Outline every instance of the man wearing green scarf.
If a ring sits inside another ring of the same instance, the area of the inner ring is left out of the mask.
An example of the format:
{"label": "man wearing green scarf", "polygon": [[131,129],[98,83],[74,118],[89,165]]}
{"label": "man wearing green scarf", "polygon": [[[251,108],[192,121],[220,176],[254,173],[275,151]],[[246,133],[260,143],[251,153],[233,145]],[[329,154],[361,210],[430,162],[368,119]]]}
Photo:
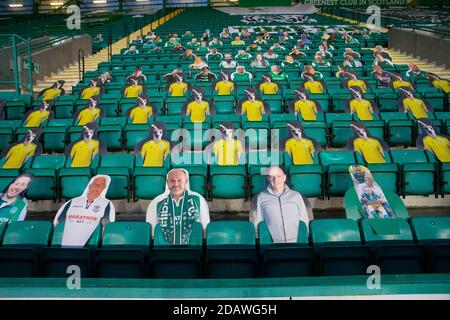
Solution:
{"label": "man wearing green scarf", "polygon": [[205,230],[210,220],[209,213],[209,209],[205,199],[199,194],[189,189],[189,175],[187,171],[183,169],[173,169],[167,174],[166,185],[166,191],[152,200],[147,210],[146,221],[152,225],[153,233],[157,224],[160,224],[163,236],[167,243],[175,245],[186,245],[190,243],[194,222],[200,222]]}

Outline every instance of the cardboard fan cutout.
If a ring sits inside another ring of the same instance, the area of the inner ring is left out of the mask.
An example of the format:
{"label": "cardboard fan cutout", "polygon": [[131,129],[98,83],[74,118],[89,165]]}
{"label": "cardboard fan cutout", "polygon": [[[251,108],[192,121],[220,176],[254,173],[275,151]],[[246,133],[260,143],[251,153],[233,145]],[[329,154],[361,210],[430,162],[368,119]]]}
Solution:
{"label": "cardboard fan cutout", "polygon": [[65,222],[61,246],[70,246],[83,247],[87,242],[97,227],[101,223],[104,227],[107,223],[115,221],[115,209],[113,204],[106,196],[111,180],[110,176],[106,175],[97,175],[92,178],[81,196],[72,199],[66,202],[58,211],[53,222],[55,226],[60,223]]}
{"label": "cardboard fan cutout", "polygon": [[67,167],[91,167],[93,160],[98,159],[97,155],[106,153],[106,147],[102,139],[97,137],[97,132],[98,126],[94,123],[89,123],[85,125],[84,124],[82,132],[78,141],[73,142],[66,147],[65,154],[67,158]]}
{"label": "cardboard fan cutout", "polygon": [[441,162],[450,162],[450,136],[440,134],[439,132],[431,120],[427,119],[418,119],[418,124],[421,128],[423,133],[418,136],[416,140],[418,150],[419,149],[429,151]]}
{"label": "cardboard fan cutout", "polygon": [[99,106],[99,96],[95,96],[88,99],[88,105],[84,108],[78,111],[74,114],[74,118],[75,122],[78,126],[82,126],[87,124],[90,123],[96,122],[96,121],[104,116],[104,110],[102,110]]}
{"label": "cardboard fan cutout", "polygon": [[212,90],[217,92],[217,95],[232,95],[233,93],[238,87],[232,80],[231,82],[231,74],[227,71],[221,71],[220,74],[220,79],[213,84],[211,88]]}
{"label": "cardboard fan cutout", "polygon": [[258,87],[262,94],[268,95],[272,95],[277,94],[277,93],[280,88],[280,87],[277,82],[273,81],[271,76],[267,74],[266,75],[262,75],[262,77],[263,81],[258,84]]}
{"label": "cardboard fan cutout", "polygon": [[362,208],[364,214],[364,218],[375,219],[390,219],[396,217],[381,188],[374,179],[369,169],[361,165],[354,165],[349,167],[349,172],[353,181],[355,190]]}
{"label": "cardboard fan cutout", "polygon": [[387,143],[381,139],[372,136],[369,131],[367,127],[363,123],[359,122],[354,122],[350,124],[354,135],[347,141],[347,149],[352,151],[356,153],[357,157],[361,157],[366,163],[371,164],[382,163],[386,163],[385,152],[388,152],[390,149]]}
{"label": "cardboard fan cutout", "polygon": [[303,77],[306,80],[303,84],[303,88],[308,91],[312,94],[320,94],[324,92],[326,90],[327,86],[320,80],[315,80],[315,77],[311,75],[304,74]]}
{"label": "cardboard fan cutout", "polygon": [[177,82],[178,78],[176,75],[181,76],[179,77],[184,78],[184,74],[182,69],[176,69],[169,73],[162,76],[162,79],[167,81],[166,91],[167,91],[169,86],[174,82]]}
{"label": "cardboard fan cutout", "polygon": [[270,115],[270,108],[268,104],[264,101],[260,100],[254,88],[250,88],[245,90],[246,99],[242,100],[236,107],[236,112],[243,115],[245,120],[250,122],[255,121],[262,121],[265,115]]}
{"label": "cardboard fan cutout", "polygon": [[2,204],[0,208],[0,223],[8,223],[25,220],[27,214],[28,202],[26,198],[25,199],[25,194],[29,187],[33,183],[34,175],[29,173],[25,173],[18,176],[3,189],[0,195],[0,200]]}
{"label": "cardboard fan cutout", "polygon": [[194,78],[197,82],[214,82],[217,78],[216,74],[211,72],[209,67],[208,66],[204,66],[206,67],[203,67],[201,72],[197,73]]}
{"label": "cardboard fan cutout", "polygon": [[232,122],[222,122],[218,128],[222,137],[214,140],[212,147],[205,150],[210,156],[209,162],[211,165],[228,166],[233,166],[245,163],[245,155],[247,154],[248,148],[245,142],[245,139],[241,130],[237,130]]}
{"label": "cardboard fan cutout", "polygon": [[423,99],[416,97],[412,91],[406,88],[399,88],[401,96],[398,100],[398,106],[399,112],[409,113],[413,118],[417,119],[428,118],[428,113],[433,111],[432,107]]}
{"label": "cardboard fan cutout", "polygon": [[37,128],[30,128],[25,134],[22,139],[23,141],[12,144],[4,150],[0,156],[0,167],[4,169],[19,169],[31,161],[32,157],[40,155],[42,152],[42,145],[38,141],[41,133],[41,129]]}
{"label": "cardboard fan cutout", "polygon": [[100,95],[104,92],[101,91],[101,86],[99,85],[99,81],[102,79],[96,78],[90,80],[88,85],[81,93],[81,99],[88,99],[94,96]]}
{"label": "cardboard fan cutout", "polygon": [[4,120],[5,118],[5,114],[4,105],[5,105],[7,101],[2,99],[0,99],[0,120]]}
{"label": "cardboard fan cutout", "polygon": [[304,121],[314,121],[318,120],[323,121],[324,117],[323,116],[323,110],[320,104],[315,101],[309,99],[307,94],[304,89],[295,89],[294,91],[297,97],[297,100],[293,101],[289,107],[290,113],[294,113],[296,116],[300,116]]}
{"label": "cardboard fan cutout", "polygon": [[345,111],[350,114],[354,116],[357,120],[364,121],[374,120],[374,115],[380,113],[378,106],[374,100],[370,100],[365,98],[360,88],[358,87],[353,87],[348,89],[351,94],[351,98],[347,102],[345,106]]}
{"label": "cardboard fan cutout", "polygon": [[23,120],[22,126],[25,127],[39,127],[46,123],[48,120],[53,119],[54,115],[53,110],[52,112],[51,108],[53,105],[53,101],[47,101],[43,100],[40,105],[39,109],[37,110],[32,110],[28,112],[24,115]]}
{"label": "cardboard fan cutout", "polygon": [[302,125],[298,122],[289,122],[287,125],[289,132],[288,136],[280,145],[280,150],[284,155],[286,167],[288,167],[291,165],[299,165],[312,164],[317,163],[317,155],[322,149],[319,143],[314,139],[307,137],[305,133]]}
{"label": "cardboard fan cutout", "polygon": [[160,122],[156,122],[150,125],[149,136],[137,144],[134,150],[135,155],[137,160],[137,166],[152,167],[170,167],[170,159],[171,145],[170,141],[165,140],[167,128],[165,123]]}
{"label": "cardboard fan cutout", "polygon": [[129,123],[136,124],[147,124],[153,122],[152,120],[156,120],[158,113],[157,108],[152,107],[149,100],[148,96],[143,95],[136,98],[136,106],[127,110],[126,116],[130,120]]}
{"label": "cardboard fan cutout", "polygon": [[123,95],[127,98],[136,98],[141,95],[146,95],[147,93],[147,87],[139,83],[139,81],[136,77],[132,77],[127,80],[127,85],[123,90]]}
{"label": "cardboard fan cutout", "polygon": [[210,115],[214,114],[214,110],[213,106],[209,101],[204,99],[204,93],[202,88],[194,88],[191,93],[191,97],[183,107],[182,110],[182,116],[187,118],[187,120],[193,123],[203,123],[208,120]]}
{"label": "cardboard fan cutout", "polygon": [[345,72],[343,76],[345,80],[344,81],[344,87],[348,88],[352,88],[358,90],[362,93],[366,93],[368,88],[370,88],[370,85],[364,80],[358,79],[352,70],[351,72]]}
{"label": "cardboard fan cutout", "polygon": [[131,80],[133,80],[137,81],[138,84],[141,85],[146,81],[147,81],[147,78],[145,74],[143,74],[142,69],[138,68],[136,68],[134,72],[129,76],[127,77],[125,81],[129,84],[131,84]]}
{"label": "cardboard fan cutout", "polygon": [[173,77],[175,81],[171,82],[168,83],[165,89],[169,96],[175,97],[176,96],[180,96],[180,97],[185,95],[185,93],[191,90],[191,85],[187,83],[184,81],[184,77],[182,74],[176,73],[173,76]]}
{"label": "cardboard fan cutout", "polygon": [[49,88],[43,90],[37,95],[43,100],[55,100],[56,97],[65,95],[65,90],[62,85],[66,84],[64,80],[58,80]]}

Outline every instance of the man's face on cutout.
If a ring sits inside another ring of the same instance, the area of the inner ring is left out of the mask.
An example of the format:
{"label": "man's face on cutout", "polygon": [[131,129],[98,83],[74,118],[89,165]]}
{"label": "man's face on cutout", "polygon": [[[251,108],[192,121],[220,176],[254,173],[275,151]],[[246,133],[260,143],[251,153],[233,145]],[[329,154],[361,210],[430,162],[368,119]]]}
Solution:
{"label": "man's face on cutout", "polygon": [[177,196],[181,195],[185,192],[187,184],[187,178],[185,172],[181,170],[173,170],[169,175],[167,179],[168,188],[169,188],[171,194],[173,195],[177,195]]}
{"label": "man's face on cutout", "polygon": [[286,181],[286,176],[282,170],[277,167],[273,167],[269,169],[268,175],[268,179],[271,186],[273,190],[279,190],[283,189]]}
{"label": "man's face on cutout", "polygon": [[106,187],[106,179],[102,177],[99,177],[95,179],[89,187],[87,196],[88,198],[89,203],[90,202],[98,198],[105,189]]}

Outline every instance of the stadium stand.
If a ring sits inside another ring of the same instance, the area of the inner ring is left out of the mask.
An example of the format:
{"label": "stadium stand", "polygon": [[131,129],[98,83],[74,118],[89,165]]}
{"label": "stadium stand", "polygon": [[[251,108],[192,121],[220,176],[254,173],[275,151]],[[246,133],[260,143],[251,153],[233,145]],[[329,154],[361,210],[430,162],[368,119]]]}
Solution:
{"label": "stadium stand", "polygon": [[[4,190],[20,173],[34,174],[34,181],[26,193],[30,212],[26,220],[0,224],[0,296],[4,297],[20,283],[33,296],[73,297],[74,292],[62,292],[68,266],[77,264],[85,281],[84,297],[104,297],[104,283],[114,284],[109,297],[176,297],[168,286],[159,294],[139,291],[144,286],[155,286],[142,279],[178,279],[187,288],[197,287],[196,279],[228,279],[214,295],[200,284],[192,297],[253,297],[373,294],[364,288],[354,289],[365,276],[370,265],[378,265],[383,273],[383,289],[380,293],[448,294],[450,265],[450,161],[431,148],[420,147],[426,129],[421,121],[426,117],[440,136],[450,136],[449,84],[436,85],[437,78],[418,79],[410,76],[409,61],[399,59],[397,53],[382,68],[380,77],[373,66],[377,47],[392,55],[386,31],[377,32],[335,16],[358,20],[358,11],[332,10],[310,15],[304,24],[287,24],[281,21],[262,22],[252,26],[243,22],[243,15],[233,15],[211,8],[200,7],[158,12],[138,20],[131,15],[113,14],[92,15],[92,24],[85,27],[92,36],[110,33],[114,36],[107,41],[93,42],[93,52],[103,56],[91,62],[96,66],[82,75],[82,80],[52,85],[70,75],[70,68],[37,86],[34,93],[0,92],[1,117],[0,124],[0,190]],[[208,200],[211,220],[204,232],[200,223],[194,223],[189,244],[177,246],[168,243],[163,227],[143,220],[149,201],[165,191],[167,171],[184,167],[190,174],[190,188]],[[285,167],[290,187],[313,201],[314,221],[299,223],[297,242],[280,244],[274,241],[267,221],[262,221],[256,226],[248,220],[251,204],[266,187],[266,178],[260,170],[273,165]],[[109,175],[111,182],[106,197],[115,203],[117,220],[95,229],[84,248],[62,248],[64,224],[52,225],[51,220],[65,201],[79,196],[94,175]],[[363,165],[370,169],[396,215],[396,219],[365,219],[348,168],[354,165]],[[231,124],[243,137],[242,156],[232,165],[226,165],[203,158],[210,150],[223,123]],[[18,18],[11,18],[13,25],[0,27],[0,33],[18,33],[34,39],[44,30],[52,37],[64,36],[63,17],[50,15],[20,22]],[[354,123],[364,123],[368,136],[386,143],[381,162],[371,161],[347,142],[355,135]],[[170,145],[170,154],[158,165],[146,166],[143,143],[161,122],[167,129],[163,138]],[[305,137],[315,142],[310,161],[298,164],[287,146],[293,124],[301,125]],[[101,146],[88,165],[76,165],[71,149],[85,133],[87,123],[97,130],[92,139]],[[37,150],[27,160],[12,167],[7,165],[9,145],[24,143],[31,127],[40,130],[36,140]],[[207,58],[214,45],[222,55],[231,54],[239,67],[225,68],[220,59]],[[350,101],[356,89],[370,105],[368,120]],[[35,126],[28,126],[32,112],[41,110],[44,101],[49,101],[51,113]],[[207,77],[212,74],[219,82],[226,73],[234,83],[228,94],[220,94],[216,82]],[[280,73],[252,62],[257,52],[261,52],[270,65],[279,66]],[[185,50],[190,48],[209,68],[196,68]],[[262,26],[273,36],[257,44],[255,51],[247,47],[263,33]],[[199,121],[190,104],[209,107],[208,112]],[[384,232],[372,220],[392,220],[389,226],[397,232]],[[268,75],[276,86],[273,92],[265,92],[264,82]],[[342,67],[352,54],[361,65]],[[409,293],[408,286],[422,281],[428,285]],[[265,110],[255,122],[252,111],[255,105]],[[431,215],[420,213],[422,201],[430,206]],[[308,287],[309,278],[316,279],[315,290],[299,291]],[[334,278],[333,285],[321,289],[320,282]],[[46,278],[56,289],[47,293],[48,286],[38,278]],[[274,292],[252,291],[250,287],[267,287]],[[241,49],[251,54],[250,60],[238,56]],[[93,83],[100,88],[90,96],[89,86]],[[302,93],[311,104],[297,103]],[[411,86],[412,98],[405,95],[404,86]],[[239,282],[250,291],[238,293]],[[180,52],[174,49],[173,40],[181,45]],[[295,46],[303,55],[290,54]],[[179,129],[191,134],[180,138]],[[99,286],[98,296],[89,290]],[[285,55],[296,58],[291,65]],[[183,161],[176,156],[179,145]],[[324,55],[326,64],[315,57]],[[13,294],[20,296],[25,294],[17,289]],[[243,65],[247,74],[237,71]],[[236,204],[239,210],[226,210]],[[128,290],[134,286],[139,289],[133,293]],[[85,114],[92,118],[83,123]],[[360,80],[354,87],[348,83]],[[142,107],[139,99],[147,99]]]}

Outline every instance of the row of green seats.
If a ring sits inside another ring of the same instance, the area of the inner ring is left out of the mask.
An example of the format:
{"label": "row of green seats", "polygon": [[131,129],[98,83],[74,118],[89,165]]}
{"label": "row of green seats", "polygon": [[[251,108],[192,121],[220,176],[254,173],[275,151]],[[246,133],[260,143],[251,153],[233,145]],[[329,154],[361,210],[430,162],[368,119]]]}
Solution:
{"label": "row of green seats", "polygon": [[321,151],[313,157],[313,164],[293,165],[286,153],[282,155],[278,152],[264,152],[250,151],[240,159],[240,164],[233,166],[208,165],[203,152],[189,152],[175,153],[167,157],[163,167],[144,167],[141,155],[108,153],[95,156],[89,168],[71,168],[71,159],[61,155],[43,155],[34,157],[23,169],[0,169],[0,187],[5,188],[21,171],[32,173],[36,176],[35,182],[29,189],[27,195],[31,200],[55,200],[72,198],[82,194],[84,187],[94,174],[107,174],[113,178],[107,196],[112,199],[151,199],[164,192],[166,175],[170,168],[184,167],[191,175],[191,189],[210,199],[235,199],[252,197],[265,189],[267,182],[261,170],[270,166],[285,164],[292,187],[308,197],[342,197],[348,189],[354,187],[349,172],[349,167],[357,163],[367,165],[382,188],[403,195],[436,195],[449,193],[450,166],[446,163],[439,163],[431,153],[415,149],[385,151],[386,164],[367,164],[361,156],[350,151]]}
{"label": "row of green seats", "polygon": [[359,224],[351,219],[322,219],[310,221],[309,232],[303,221],[299,223],[297,243],[273,244],[266,222],[258,224],[259,242],[256,241],[255,227],[252,223],[244,221],[212,221],[207,226],[205,244],[203,245],[203,231],[200,223],[195,223],[189,246],[170,246],[164,239],[159,225],[155,226],[153,246],[151,225],[145,222],[120,221],[107,224],[102,237],[99,226],[95,231],[84,248],[68,248],[60,247],[64,224],[59,224],[53,231],[51,221],[25,221],[2,225],[3,240],[0,249],[0,277],[67,277],[67,267],[74,264],[80,266],[81,277],[116,278],[226,278],[282,277],[364,275],[368,266],[374,264],[379,266],[383,274],[450,273],[449,221],[449,217],[417,217],[409,220],[397,219],[390,221],[398,225],[399,233],[391,235],[376,235],[367,219],[361,219]]}
{"label": "row of green seats", "polygon": [[[166,123],[166,139],[176,143],[180,142],[180,136],[188,133],[176,129],[186,129],[193,139],[190,143],[198,149],[204,149],[218,133],[210,129],[218,129],[223,122],[233,122],[235,129],[242,129],[250,148],[258,148],[269,147],[286,139],[289,135],[287,124],[291,122],[299,122],[303,125],[306,136],[315,140],[323,147],[341,148],[346,146],[349,139],[354,135],[351,125],[352,121],[360,121],[357,116],[346,113],[332,113],[318,114],[316,121],[304,121],[301,115],[290,113],[263,115],[262,121],[248,121],[246,115],[232,114],[216,114],[212,116],[207,116],[204,123],[192,123],[188,116],[183,117],[178,115],[150,117],[147,124],[133,124],[131,119],[123,116],[103,117],[96,120],[98,126],[98,135],[104,142],[108,151],[133,150],[136,145],[148,136],[151,124],[155,121]],[[398,112],[383,112],[374,115],[376,120],[363,121],[372,136],[384,140],[391,146],[412,146],[416,144],[416,137],[422,133],[422,128],[412,116]],[[67,119],[51,119],[43,124],[41,138],[44,153],[57,152],[63,152],[68,144],[80,139],[82,129],[72,117]],[[2,120],[0,124],[0,150],[4,150],[12,143],[21,141],[30,128],[22,127],[21,120]],[[439,133],[450,134],[450,112],[445,112],[429,113],[429,117]]]}

